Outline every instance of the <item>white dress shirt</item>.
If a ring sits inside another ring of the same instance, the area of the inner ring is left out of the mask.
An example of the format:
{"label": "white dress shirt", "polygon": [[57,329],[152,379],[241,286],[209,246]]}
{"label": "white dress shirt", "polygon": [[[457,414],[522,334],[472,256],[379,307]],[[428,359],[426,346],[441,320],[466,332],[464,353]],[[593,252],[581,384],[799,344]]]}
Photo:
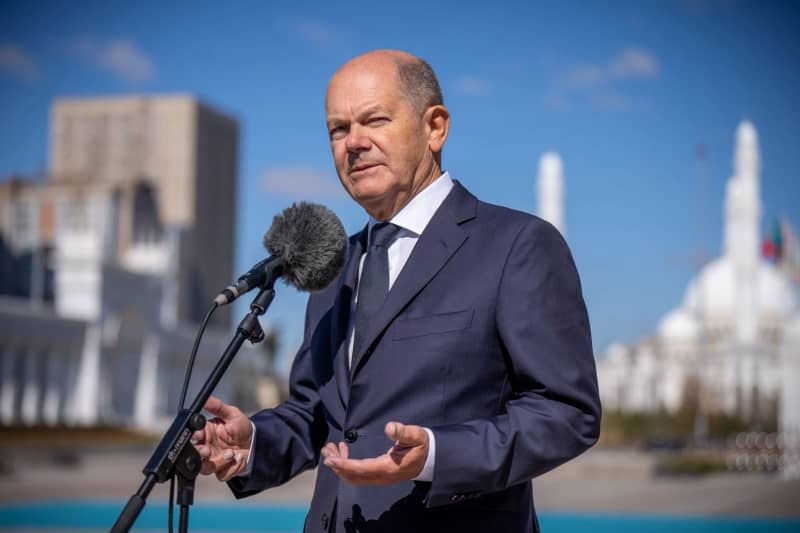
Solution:
{"label": "white dress shirt", "polygon": [[[390,290],[411,254],[420,236],[454,185],[449,173],[445,172],[408,202],[389,222],[401,228],[398,235],[388,248],[389,286]],[[414,479],[420,481],[432,481],[435,461],[435,440],[432,430],[425,428],[429,438],[429,449],[425,464],[419,475]],[[357,293],[352,304],[348,328],[348,367],[352,358],[355,324],[355,309],[358,297]],[[255,438],[255,425],[253,425],[253,436],[251,440],[250,452],[245,470],[239,475],[246,476],[251,472]],[[371,229],[378,221],[370,217],[368,224],[368,237],[372,238]],[[358,278],[360,279],[366,252],[360,258]]]}
{"label": "white dress shirt", "polygon": [[[449,193],[453,186],[453,182],[448,173],[445,173],[411,199],[396,215],[387,221],[401,228],[397,236],[388,249],[389,286],[390,290],[411,254],[420,236],[441,204]],[[349,343],[348,354],[348,367],[352,359],[358,290],[352,304],[348,328]],[[368,224],[369,246],[372,240],[372,227],[379,222],[370,217]],[[360,279],[366,255],[364,252],[360,260],[358,278]]]}
{"label": "white dress shirt", "polygon": [[[388,248],[389,286],[390,290],[411,254],[420,236],[452,188],[453,182],[448,173],[446,172],[411,199],[389,222],[401,228],[398,235]],[[435,440],[432,430],[425,428],[429,438],[429,449],[425,464],[419,475],[414,479],[420,481],[432,481],[435,459]],[[356,291],[356,296],[352,304],[348,328],[349,345],[348,352],[348,366],[352,359],[355,324],[355,310],[358,296]],[[368,224],[369,237],[372,238],[372,228],[378,221],[370,217]],[[361,256],[358,275],[360,279],[366,253]]]}

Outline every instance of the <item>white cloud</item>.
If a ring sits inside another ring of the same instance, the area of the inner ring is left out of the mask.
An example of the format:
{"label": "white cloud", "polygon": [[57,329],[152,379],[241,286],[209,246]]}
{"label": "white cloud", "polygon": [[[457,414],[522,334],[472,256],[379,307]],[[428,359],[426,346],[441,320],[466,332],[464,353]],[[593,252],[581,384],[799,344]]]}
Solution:
{"label": "white cloud", "polygon": [[556,92],[554,93],[550,93],[546,95],[543,100],[546,107],[554,111],[567,111],[571,109],[570,103],[567,99],[564,94]]}
{"label": "white cloud", "polygon": [[314,168],[300,166],[294,167],[289,166],[285,167],[274,167],[264,172],[261,184],[265,191],[292,199],[319,199],[338,200],[348,198],[337,177],[331,175]]}
{"label": "white cloud", "polygon": [[610,84],[618,80],[640,78],[638,79],[653,78],[658,75],[660,68],[659,62],[656,56],[647,50],[633,47],[629,47],[624,49],[612,58],[608,63],[596,65],[578,65],[568,69],[564,74],[562,78],[564,86],[577,89],[597,87]]}
{"label": "white cloud", "polygon": [[28,81],[34,80],[39,77],[39,71],[32,57],[26,51],[12,45],[0,45],[0,70],[20,79]]}
{"label": "white cloud", "polygon": [[608,111],[624,111],[649,107],[620,92],[626,81],[635,80],[654,79],[660,74],[660,64],[658,59],[653,53],[641,48],[627,46],[605,62],[594,64],[577,64],[563,70],[552,89],[552,93],[546,96],[545,105],[554,110],[565,110],[569,108],[568,102],[582,101],[594,109]]}
{"label": "white cloud", "polygon": [[563,77],[565,86],[575,88],[588,87],[600,85],[606,82],[608,77],[606,70],[598,66],[584,65],[579,65],[568,70]]}
{"label": "white cloud", "polygon": [[604,92],[596,92],[590,95],[590,103],[595,109],[609,111],[629,111],[633,106],[629,98],[619,93],[602,91]]}
{"label": "white cloud", "polygon": [[645,50],[634,48],[627,48],[620,53],[612,63],[610,71],[613,75],[619,78],[651,78],[656,76],[659,71],[659,63],[657,58],[651,53]]}
{"label": "white cloud", "polygon": [[313,20],[303,20],[292,24],[291,27],[292,32],[299,36],[304,40],[319,45],[324,45],[341,43],[347,39],[347,34],[339,29],[327,24]]}
{"label": "white cloud", "polygon": [[470,95],[483,95],[488,93],[491,91],[492,87],[491,83],[483,79],[476,76],[466,75],[468,76],[463,76],[457,79],[454,84],[454,90],[458,93]]}
{"label": "white cloud", "polygon": [[137,83],[147,82],[155,78],[156,69],[152,61],[131,41],[120,39],[114,40],[104,44],[98,43],[88,38],[84,38],[77,41],[73,47],[74,53],[83,60],[111,73],[125,81]]}

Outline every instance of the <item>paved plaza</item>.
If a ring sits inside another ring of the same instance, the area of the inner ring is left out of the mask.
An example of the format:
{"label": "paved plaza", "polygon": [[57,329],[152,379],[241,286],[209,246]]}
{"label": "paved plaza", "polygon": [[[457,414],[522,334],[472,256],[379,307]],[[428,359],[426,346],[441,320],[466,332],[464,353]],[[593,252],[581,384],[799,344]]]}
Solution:
{"label": "paved plaza", "polygon": [[[724,473],[698,477],[656,477],[652,475],[655,457],[641,452],[608,450],[596,448],[574,461],[533,481],[536,506],[540,512],[653,514],[659,515],[800,518],[800,480],[782,480],[777,475]],[[56,451],[39,447],[5,449],[3,466],[0,470],[0,504],[83,500],[90,501],[124,501],[136,490],[143,479],[141,471],[153,448],[139,445],[118,447],[111,446]],[[212,477],[200,477],[196,491],[196,504],[275,505],[302,506],[309,502],[316,472],[310,470],[283,486],[237,502],[225,486]],[[148,502],[167,502],[167,484],[156,486]]]}

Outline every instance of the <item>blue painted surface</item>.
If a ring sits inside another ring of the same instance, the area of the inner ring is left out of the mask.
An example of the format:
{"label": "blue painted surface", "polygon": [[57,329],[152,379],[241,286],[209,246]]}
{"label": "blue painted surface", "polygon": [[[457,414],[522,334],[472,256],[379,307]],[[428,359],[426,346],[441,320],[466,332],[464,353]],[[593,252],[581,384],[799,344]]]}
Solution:
{"label": "blue painted surface", "polygon": [[[59,502],[0,506],[0,529],[25,527],[42,528],[55,532],[59,529],[109,529],[113,525],[126,502],[87,503],[83,502]],[[217,531],[267,531],[277,533],[301,531],[305,518],[307,507],[276,507],[240,505],[213,505],[197,504],[190,509],[190,530]],[[148,529],[166,530],[167,522],[167,507],[164,503],[154,504],[148,503],[136,521],[133,531]],[[179,510],[176,506],[175,511],[176,530]]]}
{"label": "blue painted surface", "polygon": [[[595,533],[729,533],[800,533],[800,519],[789,520],[771,519],[742,519],[707,517],[685,517],[642,515],[544,513],[539,516],[543,532],[574,533],[588,531]],[[60,530],[108,530],[124,506],[124,502],[87,503],[83,502],[59,502],[0,506],[0,530],[24,528],[39,528],[56,533]],[[238,532],[251,531],[278,533],[301,531],[307,509],[301,506],[285,507],[238,505],[216,505],[200,504],[192,508],[190,518],[190,530]],[[166,504],[148,504],[139,517],[133,530],[166,530]]]}
{"label": "blue painted surface", "polygon": [[754,519],[742,519],[711,517],[689,517],[646,515],[639,516],[603,514],[544,514],[539,516],[542,532],[576,533],[580,532],[603,533],[734,533],[800,533],[800,520]]}

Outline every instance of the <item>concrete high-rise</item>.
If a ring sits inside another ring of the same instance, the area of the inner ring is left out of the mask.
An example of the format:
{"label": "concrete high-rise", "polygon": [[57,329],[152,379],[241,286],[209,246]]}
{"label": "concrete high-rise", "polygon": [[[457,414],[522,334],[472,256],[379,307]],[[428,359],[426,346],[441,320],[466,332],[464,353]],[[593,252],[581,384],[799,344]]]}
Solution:
{"label": "concrete high-rise", "polygon": [[[120,424],[155,429],[174,416],[188,355],[197,327],[219,290],[232,280],[238,137],[238,122],[187,96],[155,96],[56,100],[52,108],[50,130],[50,163],[46,181],[14,178],[0,185],[0,424]],[[236,393],[245,400],[263,371],[263,356],[251,346],[244,346],[217,393],[224,397]],[[207,328],[195,362],[195,373],[207,375],[229,342],[230,309],[222,308],[215,315],[216,327]]]}
{"label": "concrete high-rise", "polygon": [[[113,190],[115,218],[112,255],[130,270],[157,271],[174,279],[177,289],[172,306],[175,320],[195,322],[201,320],[216,292],[233,278],[235,192],[237,169],[238,125],[235,120],[204,105],[190,95],[70,99],[59,99],[52,106],[50,148],[50,186],[73,190],[82,184],[91,189]],[[157,243],[169,243],[169,258],[153,251]],[[226,323],[230,316],[221,308],[219,323]]]}

